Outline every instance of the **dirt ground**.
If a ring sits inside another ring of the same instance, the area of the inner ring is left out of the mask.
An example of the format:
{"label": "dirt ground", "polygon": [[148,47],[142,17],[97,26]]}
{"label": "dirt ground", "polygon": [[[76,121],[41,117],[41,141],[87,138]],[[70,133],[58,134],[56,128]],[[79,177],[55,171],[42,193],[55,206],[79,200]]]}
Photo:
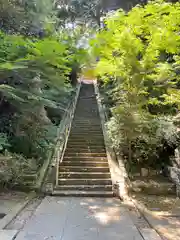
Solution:
{"label": "dirt ground", "polygon": [[134,194],[132,197],[138,202],[145,206],[148,211],[148,214],[146,214],[147,219],[151,226],[152,226],[156,229],[158,233],[160,233],[163,239],[164,240],[180,240],[180,199],[175,196],[158,196],[154,195],[138,194]]}

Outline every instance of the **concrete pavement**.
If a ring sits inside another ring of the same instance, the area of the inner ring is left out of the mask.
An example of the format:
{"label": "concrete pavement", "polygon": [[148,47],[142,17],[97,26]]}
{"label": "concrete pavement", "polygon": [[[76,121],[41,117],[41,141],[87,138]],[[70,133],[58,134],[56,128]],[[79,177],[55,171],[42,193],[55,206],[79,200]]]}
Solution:
{"label": "concrete pavement", "polygon": [[25,225],[21,232],[17,235],[16,240],[102,240],[143,240],[143,238],[134,224],[131,218],[129,210],[125,207],[121,205],[121,203],[118,199],[108,198],[70,198],[46,197],[38,207],[33,215]]}

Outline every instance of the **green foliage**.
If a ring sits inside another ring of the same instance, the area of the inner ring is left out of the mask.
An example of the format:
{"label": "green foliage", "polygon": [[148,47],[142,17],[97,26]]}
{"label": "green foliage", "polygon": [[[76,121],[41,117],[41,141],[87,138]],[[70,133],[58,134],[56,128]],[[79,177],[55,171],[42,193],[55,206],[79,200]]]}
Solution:
{"label": "green foliage", "polygon": [[[70,32],[65,33],[62,31],[59,33],[54,30],[57,28],[53,2],[50,0],[21,1],[7,0],[9,1],[0,0],[1,11],[0,40],[0,140],[0,149],[2,156],[0,160],[0,177],[2,182],[19,183],[23,180],[22,176],[25,168],[30,172],[32,162],[36,167],[35,171],[42,165],[48,154],[49,150],[54,147],[54,141],[56,137],[57,128],[62,118],[64,111],[72,97],[73,93],[73,89],[69,76],[74,68],[76,72],[80,72],[81,65],[86,57],[86,51],[77,46],[77,34]],[[8,150],[10,157],[6,157],[6,150]],[[2,159],[5,155],[5,160]]]}
{"label": "green foliage", "polygon": [[51,101],[43,94],[43,89],[48,88],[64,89],[66,92],[66,76],[70,69],[66,67],[68,61],[67,57],[68,51],[65,45],[61,43],[55,38],[49,38],[41,40],[35,39],[33,41],[24,38],[20,36],[10,36],[1,34],[0,55],[1,61],[0,59],[1,76],[5,79],[7,79],[6,84],[1,84],[0,89],[3,94],[9,101],[22,109],[26,108],[27,111],[27,104],[31,113],[33,108],[36,112],[36,106],[41,106],[42,103],[48,106],[52,107],[57,107],[55,102]]}
{"label": "green foliage", "polygon": [[19,154],[13,154],[9,152],[6,151],[5,154],[0,156],[0,164],[1,168],[0,175],[0,186],[4,188],[12,188],[18,186],[25,186],[27,183],[25,176],[27,174],[32,175],[30,174],[36,173],[38,168],[37,167],[35,159],[28,159]]}
{"label": "green foliage", "polygon": [[[52,111],[53,108],[56,116],[59,111],[58,117],[60,122],[63,112],[67,105],[67,99],[71,94],[72,88],[67,77],[70,73],[75,60],[79,64],[85,53],[79,49],[76,49],[72,42],[68,42],[66,35],[65,37],[66,41],[63,41],[62,37],[49,37],[42,39],[30,39],[17,35],[12,36],[1,33],[0,56],[0,74],[5,81],[6,82],[0,85],[0,89],[2,96],[2,101],[7,101],[14,106],[14,110],[16,113],[13,118],[13,140],[10,136],[12,146],[11,151],[20,152],[28,157],[45,158],[44,152],[47,152],[47,147],[49,143],[49,138],[44,135],[48,128],[52,130],[53,127],[47,115],[46,110],[47,108],[51,113],[51,119],[53,118]],[[26,142],[26,147],[22,147],[22,141]]]}
{"label": "green foliage", "polygon": [[[121,10],[117,11],[114,15],[109,16],[105,21],[105,29],[98,33],[96,39],[91,41],[93,55],[100,58],[96,68],[96,74],[102,78],[106,84],[111,84],[112,92],[112,97],[114,104],[112,111],[113,116],[109,123],[110,135],[112,139],[115,139],[115,145],[124,149],[129,156],[129,161],[135,159],[148,160],[151,166],[151,160],[158,160],[158,155],[157,146],[163,145],[165,141],[170,145],[176,145],[177,136],[173,137],[175,127],[171,121],[171,117],[166,118],[164,115],[172,115],[177,113],[179,104],[179,98],[180,94],[178,86],[179,80],[179,76],[180,33],[180,3],[168,3],[164,1],[153,1],[144,6],[137,5],[128,14]],[[166,129],[170,135],[169,139],[163,130]],[[139,152],[137,156],[137,149]],[[152,157],[154,153],[155,157]]]}
{"label": "green foliage", "polygon": [[8,142],[8,138],[6,134],[2,133],[0,133],[0,151],[1,151],[7,148],[8,147],[10,147],[10,144]]}
{"label": "green foliage", "polygon": [[46,124],[47,125],[41,123],[35,115],[30,118],[21,114],[14,118],[12,122],[12,126],[14,129],[14,135],[9,137],[9,141],[11,145],[11,147],[9,148],[11,152],[14,152],[18,154],[20,153],[27,158],[32,158],[36,159],[36,163],[41,166],[46,158],[48,154],[48,151],[52,149],[54,146],[54,142],[56,138],[57,132],[57,127],[51,124],[52,123]]}

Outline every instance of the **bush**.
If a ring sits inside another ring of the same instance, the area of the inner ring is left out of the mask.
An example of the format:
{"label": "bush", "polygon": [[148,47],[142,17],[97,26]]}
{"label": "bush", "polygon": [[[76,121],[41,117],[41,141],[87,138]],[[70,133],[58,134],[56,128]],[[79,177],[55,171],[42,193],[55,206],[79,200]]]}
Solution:
{"label": "bush", "polygon": [[30,175],[32,172],[32,174],[37,172],[38,167],[36,164],[36,160],[34,159],[27,159],[22,156],[23,155],[16,154],[12,154],[8,152],[6,152],[5,155],[1,155],[0,158],[0,184],[3,188],[7,187],[11,187],[12,188],[16,186],[22,186],[27,184],[27,183],[24,178],[25,175],[28,174]]}
{"label": "bush", "polygon": [[173,122],[174,115],[179,111],[180,95],[179,89],[180,41],[180,3],[171,3],[163,1],[151,1],[145,6],[138,5],[127,13],[121,10],[109,15],[105,20],[105,28],[98,33],[95,39],[92,40],[92,48],[95,58],[99,57],[100,61],[96,65],[96,73],[106,85],[110,89],[105,88],[109,97],[107,103],[111,108],[111,118],[108,124],[108,131],[114,147],[125,155],[129,165],[143,166],[160,168],[165,164],[169,163],[169,156],[173,154],[174,148],[179,144],[179,139],[176,128]]}
{"label": "bush", "polygon": [[[133,126],[136,130],[136,135],[134,128],[131,137],[131,149],[129,149],[127,135],[125,135],[125,128],[127,128],[127,118],[125,124],[121,114],[117,116],[111,118],[107,124],[108,132],[109,136],[112,141],[113,147],[118,151],[124,154],[124,155],[127,160],[126,164],[129,169],[133,166],[139,168],[144,167],[158,169],[162,169],[166,165],[171,165],[170,159],[173,154],[174,156],[174,149],[180,144],[180,140],[178,132],[176,127],[171,116],[167,116],[155,117],[143,122],[138,120]],[[128,133],[130,137],[130,131],[132,124],[131,122],[128,128]],[[131,159],[129,159],[129,151],[131,151]]]}

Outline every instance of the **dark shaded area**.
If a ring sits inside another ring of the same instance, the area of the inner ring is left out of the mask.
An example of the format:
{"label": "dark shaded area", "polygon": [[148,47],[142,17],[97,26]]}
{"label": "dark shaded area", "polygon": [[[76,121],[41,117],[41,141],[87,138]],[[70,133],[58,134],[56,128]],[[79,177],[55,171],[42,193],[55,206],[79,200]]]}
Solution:
{"label": "dark shaded area", "polygon": [[131,9],[134,6],[138,4],[145,4],[149,1],[145,0],[140,0],[142,1],[136,0],[103,0],[103,6],[105,11],[109,11],[116,10],[120,8],[121,8],[127,11]]}
{"label": "dark shaded area", "polygon": [[6,215],[5,213],[0,213],[0,219],[4,218]]}
{"label": "dark shaded area", "polygon": [[[148,3],[148,0],[103,0],[103,7],[106,12],[119,9],[120,8],[125,9],[123,10],[128,11],[138,4],[142,4],[143,5]],[[177,0],[169,0],[169,2],[173,2],[174,3],[179,1]]]}

